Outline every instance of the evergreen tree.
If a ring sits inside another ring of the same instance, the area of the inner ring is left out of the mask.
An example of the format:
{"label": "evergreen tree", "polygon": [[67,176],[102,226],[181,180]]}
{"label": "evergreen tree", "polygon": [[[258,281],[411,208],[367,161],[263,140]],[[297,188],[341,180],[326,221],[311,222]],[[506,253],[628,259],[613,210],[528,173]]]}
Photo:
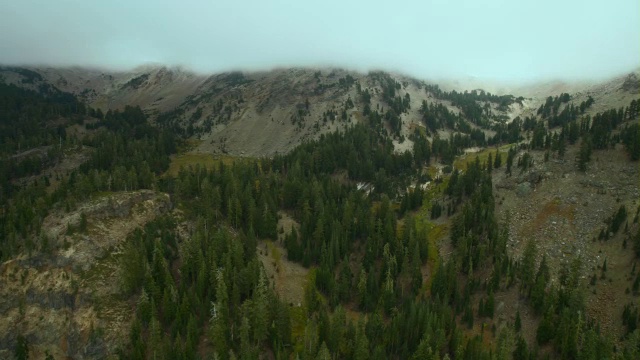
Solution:
{"label": "evergreen tree", "polygon": [[527,243],[524,250],[520,263],[521,292],[524,292],[525,288],[530,290],[533,285],[534,280],[535,280],[534,276],[535,262],[537,254],[537,247],[535,242],[531,238]]}
{"label": "evergreen tree", "polygon": [[24,360],[29,359],[29,345],[27,339],[22,335],[18,335],[16,342],[16,344],[14,350],[14,355],[15,359],[20,360]]}
{"label": "evergreen tree", "polygon": [[494,167],[495,168],[497,169],[501,167],[502,161],[502,156],[498,149],[495,154]]}
{"label": "evergreen tree", "polygon": [[222,271],[218,271],[217,276],[217,285],[216,294],[217,298],[216,303],[212,305],[210,322],[212,327],[211,334],[211,339],[214,346],[214,351],[220,359],[226,359],[229,351],[228,328],[229,315],[228,300],[229,302],[227,289],[224,277]]}
{"label": "evergreen tree", "polygon": [[591,140],[589,136],[585,136],[582,140],[580,146],[578,158],[578,170],[585,172],[587,169],[587,164],[591,159]]}
{"label": "evergreen tree", "polygon": [[543,311],[545,303],[545,293],[550,277],[549,268],[547,264],[546,255],[544,255],[542,260],[538,269],[535,280],[535,284],[531,290],[530,295],[533,307],[535,311],[539,314]]}
{"label": "evergreen tree", "polygon": [[252,318],[253,320],[253,338],[258,345],[265,341],[268,333],[268,328],[269,314],[268,310],[269,304],[267,283],[263,272],[260,272],[260,277],[254,293],[253,306],[254,306]]}
{"label": "evergreen tree", "polygon": [[511,170],[516,153],[516,151],[513,147],[509,149],[507,159],[507,164],[506,173],[509,175],[511,175]]}

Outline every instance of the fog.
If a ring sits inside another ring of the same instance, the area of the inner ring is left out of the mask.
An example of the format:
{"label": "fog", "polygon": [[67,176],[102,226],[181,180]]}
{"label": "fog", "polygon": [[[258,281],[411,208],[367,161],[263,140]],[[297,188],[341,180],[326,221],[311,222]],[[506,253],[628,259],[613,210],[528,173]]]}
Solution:
{"label": "fog", "polygon": [[460,78],[471,77],[501,81],[530,81],[555,78],[568,79],[590,79],[603,78],[639,68],[640,62],[640,2],[636,0],[515,1],[511,0],[469,1],[465,0],[377,1],[326,0],[322,1],[212,0],[169,1],[165,0],[109,0],[5,0],[0,3],[0,63],[18,65],[82,66],[125,69],[148,63],[182,66],[200,72],[216,72],[230,70],[256,70],[290,66],[337,66],[359,70],[380,69],[396,71],[423,78]]}

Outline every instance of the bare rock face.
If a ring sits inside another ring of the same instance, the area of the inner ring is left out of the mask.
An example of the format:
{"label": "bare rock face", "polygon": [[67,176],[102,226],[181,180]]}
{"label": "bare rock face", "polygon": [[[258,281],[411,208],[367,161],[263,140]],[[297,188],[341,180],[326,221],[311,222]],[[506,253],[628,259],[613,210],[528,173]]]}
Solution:
{"label": "bare rock face", "polygon": [[630,73],[626,78],[623,83],[620,89],[631,93],[636,94],[640,93],[640,81],[635,73]]}
{"label": "bare rock face", "polygon": [[[27,339],[33,358],[43,358],[46,350],[56,358],[91,359],[101,359],[113,354],[129,328],[131,306],[119,295],[118,278],[118,253],[128,234],[172,208],[169,195],[149,190],[141,191],[113,193],[87,202],[68,213],[54,212],[44,220],[43,232],[49,243],[48,249],[32,254],[24,254],[0,265],[0,316],[4,319],[0,324],[0,358],[11,358],[18,334]],[[86,218],[86,229],[80,230],[81,218]]]}
{"label": "bare rock face", "polygon": [[[594,273],[600,275],[600,268],[606,258],[609,270],[607,281],[598,280],[597,285],[590,285],[586,299],[586,314],[599,321],[604,332],[613,336],[622,336],[622,327],[610,319],[618,319],[626,303],[638,301],[633,295],[625,292],[625,288],[630,285],[626,275],[636,261],[635,254],[623,245],[628,235],[621,230],[616,234],[608,233],[609,239],[599,240],[599,233],[607,229],[607,221],[623,205],[635,212],[638,206],[639,192],[638,180],[640,169],[635,162],[630,162],[622,147],[594,151],[588,170],[584,173],[578,170],[573,160],[579,152],[579,146],[570,146],[564,159],[555,159],[545,162],[543,152],[533,152],[534,166],[526,173],[508,176],[503,169],[494,170],[492,177],[495,187],[496,206],[498,217],[508,217],[509,234],[508,247],[512,257],[521,257],[527,241],[533,241],[538,249],[537,261],[541,262],[543,255],[551,269],[552,278],[556,281],[562,267],[576,259],[580,259],[582,266],[581,271],[586,283]],[[632,215],[627,218],[631,233],[635,232],[632,222]]]}
{"label": "bare rock face", "polygon": [[531,192],[531,183],[527,182],[522,182],[524,183],[521,183],[517,186],[516,191],[517,195],[521,197],[525,197],[529,195]]}
{"label": "bare rock face", "polygon": [[527,178],[528,182],[534,186],[540,183],[544,178],[544,174],[540,171],[531,171],[527,176]]}

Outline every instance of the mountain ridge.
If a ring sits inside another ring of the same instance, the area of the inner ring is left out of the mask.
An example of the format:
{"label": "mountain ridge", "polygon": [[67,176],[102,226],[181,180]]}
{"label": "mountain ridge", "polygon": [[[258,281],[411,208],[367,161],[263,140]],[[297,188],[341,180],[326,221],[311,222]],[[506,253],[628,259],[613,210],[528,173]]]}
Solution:
{"label": "mountain ridge", "polygon": [[[422,123],[422,117],[417,110],[423,100],[444,105],[454,112],[459,112],[458,108],[441,99],[436,99],[423,88],[434,83],[396,73],[374,72],[364,73],[342,69],[318,68],[283,68],[266,71],[201,74],[178,67],[147,65],[127,71],[108,71],[75,67],[66,68],[10,67],[0,68],[0,74],[8,82],[28,87],[39,81],[76,95],[90,106],[107,111],[138,105],[155,120],[170,113],[175,126],[187,131],[189,136],[199,141],[196,152],[204,153],[258,156],[287,152],[301,142],[344,127],[362,118],[363,106],[357,99],[359,95],[352,83],[345,87],[339,83],[348,76],[363,89],[372,89],[372,108],[384,109],[385,103],[380,95],[383,89],[375,74],[385,74],[402,85],[398,92],[411,95],[411,109],[400,116],[403,125],[399,135],[408,137],[416,126]],[[572,100],[576,105],[592,96],[595,100],[592,112],[628,105],[634,94],[621,88],[627,77],[616,77],[608,81],[595,84],[571,84],[560,82],[543,83],[539,85],[514,88],[513,96],[528,95],[522,104],[510,105],[507,111],[495,111],[510,121],[517,117],[523,118],[532,114],[550,96],[568,92],[575,96]],[[351,98],[355,106],[347,110],[348,122],[326,121],[326,114],[337,110]],[[465,87],[463,83],[443,82],[442,89],[460,91]],[[400,152],[411,144],[402,146],[399,137],[395,142]],[[308,101],[311,105],[302,117],[301,107]],[[472,84],[468,90],[478,89],[478,84]],[[38,75],[25,74],[24,69]]]}
{"label": "mountain ridge", "polygon": [[[225,308],[219,295],[213,307],[211,293],[224,294],[223,279],[229,279],[229,289],[245,288],[230,309],[254,323],[262,313],[282,319],[281,337],[296,352],[303,348],[300,332],[318,312],[333,317],[323,299],[340,304],[356,319],[392,319],[391,324],[410,324],[398,317],[411,313],[404,300],[419,306],[441,306],[433,313],[450,323],[451,338],[435,347],[441,354],[452,353],[454,337],[482,347],[464,349],[470,358],[480,358],[479,352],[513,348],[515,344],[500,345],[506,335],[518,339],[517,352],[561,356],[565,350],[588,353],[588,345],[559,342],[565,334],[583,334],[602,341],[601,356],[635,344],[622,338],[635,329],[638,318],[634,305],[640,286],[640,275],[628,272],[640,254],[638,226],[638,102],[632,77],[617,79],[587,91],[535,98],[491,94],[482,90],[459,92],[385,72],[359,74],[344,70],[283,69],[261,73],[236,72],[196,77],[163,67],[118,74],[17,68],[1,70],[13,85],[0,84],[3,94],[0,110],[3,139],[0,221],[2,233],[0,275],[0,312],[7,315],[0,328],[9,329],[0,338],[0,358],[28,343],[33,356],[100,358],[118,353],[156,351],[162,341],[171,359],[183,351],[208,353],[227,348],[216,334],[227,333],[209,312]],[[266,282],[276,287],[272,300],[282,308],[276,312],[253,307],[265,303]],[[409,340],[402,359],[417,350],[419,339]],[[392,359],[394,348],[381,337],[370,339],[388,347]],[[556,332],[548,325],[562,321],[570,325]],[[580,276],[591,279],[588,292],[580,285]],[[399,332],[380,320],[385,332]],[[76,92],[86,105],[62,89]],[[182,329],[188,329],[187,341],[180,340]],[[253,274],[241,281],[232,274]],[[623,108],[611,105],[634,99]],[[273,351],[265,344],[255,351]],[[575,301],[560,301],[568,293]],[[402,338],[410,339],[413,325]]]}

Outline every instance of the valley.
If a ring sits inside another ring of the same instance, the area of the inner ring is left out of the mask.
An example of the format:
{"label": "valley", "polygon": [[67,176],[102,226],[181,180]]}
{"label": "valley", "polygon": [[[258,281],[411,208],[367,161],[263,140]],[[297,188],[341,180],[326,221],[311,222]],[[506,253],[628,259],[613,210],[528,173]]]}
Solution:
{"label": "valley", "polygon": [[636,358],[640,355],[639,304],[640,213],[640,131],[638,71],[597,83],[550,83],[497,88],[492,92],[455,83],[436,84],[395,73],[299,68],[248,73],[199,74],[180,68],[150,66],[118,72],[78,68],[0,67],[0,358],[8,358],[25,349],[32,358],[241,359],[387,359]]}

